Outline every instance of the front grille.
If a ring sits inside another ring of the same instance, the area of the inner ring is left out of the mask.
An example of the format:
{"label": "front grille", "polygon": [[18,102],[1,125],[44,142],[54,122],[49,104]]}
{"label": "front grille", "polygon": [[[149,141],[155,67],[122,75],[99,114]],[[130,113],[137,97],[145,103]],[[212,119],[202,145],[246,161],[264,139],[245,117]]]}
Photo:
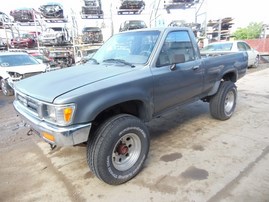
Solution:
{"label": "front grille", "polygon": [[24,106],[25,109],[28,109],[26,110],[32,113],[30,114],[32,114],[36,117],[38,117],[38,112],[41,107],[41,103],[27,96],[20,93],[16,92],[16,99],[20,104]]}

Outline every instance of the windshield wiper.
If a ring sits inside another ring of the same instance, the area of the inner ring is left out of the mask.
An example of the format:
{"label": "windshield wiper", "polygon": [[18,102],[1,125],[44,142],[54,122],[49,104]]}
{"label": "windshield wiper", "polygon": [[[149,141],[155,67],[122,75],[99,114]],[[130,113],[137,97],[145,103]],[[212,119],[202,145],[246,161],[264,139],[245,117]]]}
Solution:
{"label": "windshield wiper", "polygon": [[132,67],[134,67],[136,66],[130,63],[125,61],[126,60],[118,59],[105,59],[107,60],[103,60],[103,62],[118,62],[123,64],[128,65]]}

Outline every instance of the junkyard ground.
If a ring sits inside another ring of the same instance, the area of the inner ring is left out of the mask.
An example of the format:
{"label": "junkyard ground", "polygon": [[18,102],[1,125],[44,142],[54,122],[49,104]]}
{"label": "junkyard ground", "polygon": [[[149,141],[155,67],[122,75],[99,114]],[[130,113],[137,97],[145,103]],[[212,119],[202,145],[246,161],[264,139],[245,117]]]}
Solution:
{"label": "junkyard ground", "polygon": [[119,202],[132,201],[160,201],[199,202],[208,201],[264,202],[269,200],[269,84],[269,64],[263,64],[257,69],[249,69],[247,75],[238,82],[238,99],[236,111],[232,118],[226,121],[220,121],[210,118],[208,103],[197,102],[177,109],[164,115],[148,124],[151,135],[151,146],[148,158],[142,171],[134,179],[120,186],[110,186],[97,179],[88,168],[86,161],[86,150],[85,146],[50,149],[49,145],[45,143],[35,136],[26,136],[28,129],[23,127],[12,106],[13,97],[0,96],[0,201],[115,201]]}

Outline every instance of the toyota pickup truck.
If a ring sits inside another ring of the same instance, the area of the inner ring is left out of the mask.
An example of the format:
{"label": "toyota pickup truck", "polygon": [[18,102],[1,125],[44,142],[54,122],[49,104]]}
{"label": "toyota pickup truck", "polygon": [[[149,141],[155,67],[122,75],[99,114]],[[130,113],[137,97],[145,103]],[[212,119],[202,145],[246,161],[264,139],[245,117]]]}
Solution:
{"label": "toyota pickup truck", "polygon": [[209,58],[201,58],[194,34],[189,28],[169,27],[165,28],[150,28],[121,32],[114,35],[102,45],[87,63],[36,76],[15,83],[15,99],[13,104],[19,115],[30,128],[29,132],[37,134],[52,146],[73,146],[83,143],[87,145],[87,161],[90,168],[95,175],[107,184],[118,185],[128,181],[138,174],[143,169],[143,165],[147,157],[150,145],[150,135],[146,123],[166,112],[178,106],[200,100],[209,103],[209,110],[213,118],[221,120],[228,120],[234,113],[237,101],[237,92],[236,81],[245,75],[247,68],[247,54],[243,52]]}

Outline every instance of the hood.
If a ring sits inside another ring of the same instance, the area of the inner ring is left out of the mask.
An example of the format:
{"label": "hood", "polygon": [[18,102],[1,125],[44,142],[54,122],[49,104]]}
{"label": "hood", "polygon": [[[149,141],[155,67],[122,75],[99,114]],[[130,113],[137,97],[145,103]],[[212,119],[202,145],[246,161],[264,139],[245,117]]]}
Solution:
{"label": "hood", "polygon": [[86,63],[87,64],[67,68],[41,74],[24,79],[15,83],[15,89],[25,94],[40,100],[52,103],[55,98],[61,95],[74,90],[81,87],[110,78],[118,76],[132,71],[137,68],[132,68],[128,66],[122,65],[98,65]]}
{"label": "hood", "polygon": [[2,68],[7,72],[15,72],[21,74],[33,73],[38,72],[45,72],[46,70],[46,65],[42,64],[39,64],[35,65],[30,65],[18,66],[6,67]]}
{"label": "hood", "polygon": [[32,40],[29,38],[18,38],[12,41],[13,43],[20,42],[28,42]]}

